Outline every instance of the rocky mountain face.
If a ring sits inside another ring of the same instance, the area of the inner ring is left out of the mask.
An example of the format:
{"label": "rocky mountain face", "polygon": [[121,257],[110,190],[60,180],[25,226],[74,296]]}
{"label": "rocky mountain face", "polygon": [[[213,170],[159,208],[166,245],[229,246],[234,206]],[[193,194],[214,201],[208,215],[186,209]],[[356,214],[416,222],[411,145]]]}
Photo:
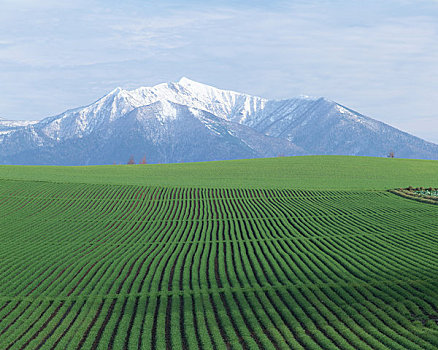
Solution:
{"label": "rocky mountain face", "polygon": [[0,164],[13,164],[83,165],[98,164],[126,163],[131,154],[137,161],[145,156],[149,163],[183,162],[312,154],[328,154],[385,156],[392,150],[396,157],[438,159],[438,146],[403,132],[324,98],[295,98],[283,100],[269,100],[231,91],[221,90],[183,78],[179,82],[159,84],[153,87],[143,87],[129,91],[118,88],[88,106],[69,110],[59,115],[38,121],[12,121],[0,120]]}

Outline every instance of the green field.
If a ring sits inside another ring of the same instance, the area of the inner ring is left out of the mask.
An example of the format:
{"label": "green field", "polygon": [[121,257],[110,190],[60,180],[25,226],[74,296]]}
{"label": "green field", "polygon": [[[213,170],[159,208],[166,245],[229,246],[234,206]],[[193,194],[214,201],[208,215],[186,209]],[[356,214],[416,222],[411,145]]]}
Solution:
{"label": "green field", "polygon": [[267,188],[320,189],[372,189],[385,190],[390,188],[414,186],[438,187],[438,161],[341,156],[304,156],[261,159],[224,161],[201,163],[142,165],[92,166],[73,167],[39,166],[0,166],[0,179],[34,180],[40,181],[130,185],[186,187]]}
{"label": "green field", "polygon": [[0,166],[0,349],[241,349],[438,349],[438,206],[403,198],[385,190],[390,188],[411,186],[438,187],[438,162],[357,157],[293,157],[239,161],[166,165],[81,167],[34,167]]}

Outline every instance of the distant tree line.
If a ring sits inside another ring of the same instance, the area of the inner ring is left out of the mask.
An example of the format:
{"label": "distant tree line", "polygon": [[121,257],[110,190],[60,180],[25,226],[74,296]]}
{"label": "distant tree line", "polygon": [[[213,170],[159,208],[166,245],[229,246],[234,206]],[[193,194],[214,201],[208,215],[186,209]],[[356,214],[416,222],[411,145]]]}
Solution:
{"label": "distant tree line", "polygon": [[[135,156],[131,155],[127,163],[129,165],[136,164],[134,158],[134,157]],[[144,155],[140,162],[137,164],[147,164],[146,155]]]}

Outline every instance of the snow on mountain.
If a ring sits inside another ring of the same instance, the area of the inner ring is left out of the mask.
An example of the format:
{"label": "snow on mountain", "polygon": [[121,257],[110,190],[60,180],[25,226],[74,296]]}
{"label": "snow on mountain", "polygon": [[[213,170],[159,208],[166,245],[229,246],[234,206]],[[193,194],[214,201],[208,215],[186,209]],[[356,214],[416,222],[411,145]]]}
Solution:
{"label": "snow on mountain", "polygon": [[149,162],[180,162],[263,157],[272,157],[280,154],[289,155],[303,155],[304,151],[287,140],[274,138],[261,134],[249,127],[221,118],[203,110],[165,100],[160,100],[151,104],[135,108],[120,118],[114,119],[103,128],[96,128],[89,134],[57,140],[50,139],[42,130],[46,127],[32,129],[33,134],[31,147],[23,148],[20,144],[29,144],[30,140],[24,141],[29,134],[21,130],[3,143],[12,147],[0,149],[0,160],[4,149],[9,152],[13,149],[20,150],[11,156],[3,154],[6,163],[35,164],[106,164],[116,162],[125,162],[131,153],[139,161],[145,154]]}
{"label": "snow on mountain", "polygon": [[248,116],[262,109],[267,100],[261,98],[218,89],[192,81],[183,77],[178,83],[164,83],[151,87],[143,87],[132,90],[115,89],[105,96],[88,106],[67,111],[60,115],[41,121],[45,126],[43,130],[44,134],[51,139],[58,140],[62,138],[81,137],[90,133],[96,128],[102,127],[115,120],[138,107],[148,105],[158,101],[165,100],[202,109],[225,119],[239,122]]}
{"label": "snow on mountain", "polygon": [[151,162],[169,162],[262,157],[279,155],[316,154],[342,154],[384,156],[391,150],[399,157],[438,159],[438,146],[420,139],[360,114],[346,107],[323,98],[301,97],[283,100],[270,100],[232,91],[218,89],[186,78],[174,83],[164,83],[151,87],[142,87],[132,90],[117,88],[90,105],[66,111],[60,115],[44,119],[39,122],[0,121],[0,163],[43,164],[99,164],[125,161],[130,154],[140,155],[146,152]]}
{"label": "snow on mountain", "polygon": [[31,125],[37,124],[39,122],[37,121],[30,121],[12,120],[8,120],[1,118],[0,119],[0,143],[1,143],[5,136],[10,134],[19,129],[21,129]]}
{"label": "snow on mountain", "polygon": [[211,113],[228,120],[244,124],[247,119],[263,110],[268,100],[266,99],[232,91],[222,90],[203,84],[196,82],[184,77],[177,83],[179,85],[191,100],[191,105],[201,109],[207,110]]}
{"label": "snow on mountain", "polygon": [[0,130],[5,129],[3,130],[17,128],[35,124],[39,122],[40,121],[36,121],[16,120],[7,120],[3,118],[0,118]]}

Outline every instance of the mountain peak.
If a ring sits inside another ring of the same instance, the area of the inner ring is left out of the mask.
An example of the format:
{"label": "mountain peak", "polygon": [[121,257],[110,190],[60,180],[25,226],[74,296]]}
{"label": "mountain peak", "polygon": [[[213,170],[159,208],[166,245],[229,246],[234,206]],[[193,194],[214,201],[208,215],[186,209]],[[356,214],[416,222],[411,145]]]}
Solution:
{"label": "mountain peak", "polygon": [[204,84],[197,82],[188,78],[184,76],[178,81],[178,84],[183,85],[188,85],[195,84],[204,85]]}
{"label": "mountain peak", "polygon": [[116,87],[116,88],[109,92],[108,95],[116,94],[122,91],[123,89],[120,87]]}
{"label": "mountain peak", "polygon": [[198,82],[190,79],[186,77],[182,77],[178,82],[177,85],[178,85],[184,88],[193,92],[196,91],[226,91],[228,90],[223,90],[210,85]]}

